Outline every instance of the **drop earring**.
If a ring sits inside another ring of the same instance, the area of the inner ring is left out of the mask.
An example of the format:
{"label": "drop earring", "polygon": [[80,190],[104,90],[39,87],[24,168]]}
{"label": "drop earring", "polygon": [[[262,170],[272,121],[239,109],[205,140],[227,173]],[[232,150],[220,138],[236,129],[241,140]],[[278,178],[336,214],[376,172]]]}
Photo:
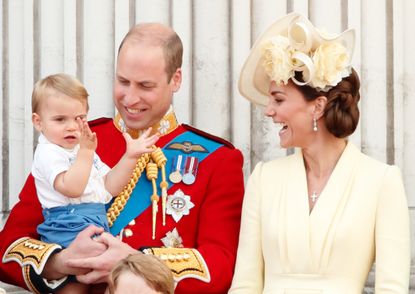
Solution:
{"label": "drop earring", "polygon": [[316,132],[318,131],[317,122],[316,118],[314,116],[313,121],[313,131]]}

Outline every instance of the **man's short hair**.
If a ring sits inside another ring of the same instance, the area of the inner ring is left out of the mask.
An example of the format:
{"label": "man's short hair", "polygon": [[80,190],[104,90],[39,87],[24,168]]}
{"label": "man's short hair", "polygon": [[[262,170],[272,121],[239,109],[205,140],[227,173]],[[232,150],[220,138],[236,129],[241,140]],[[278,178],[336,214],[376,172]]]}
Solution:
{"label": "man's short hair", "polygon": [[119,53],[126,42],[135,42],[162,48],[166,64],[165,72],[166,72],[168,81],[170,81],[174,73],[182,66],[183,48],[182,41],[175,31],[169,27],[158,23],[142,23],[132,27],[122,41],[117,52]]}

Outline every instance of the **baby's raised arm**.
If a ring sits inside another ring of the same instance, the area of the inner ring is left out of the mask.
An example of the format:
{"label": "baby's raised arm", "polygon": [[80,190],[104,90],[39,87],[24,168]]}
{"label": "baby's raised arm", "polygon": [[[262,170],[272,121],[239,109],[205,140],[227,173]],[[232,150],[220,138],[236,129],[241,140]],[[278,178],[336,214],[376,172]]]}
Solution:
{"label": "baby's raised arm", "polygon": [[119,194],[127,183],[137,162],[137,160],[142,154],[152,152],[153,150],[153,146],[159,138],[158,134],[151,135],[151,127],[141,134],[140,138],[134,139],[127,133],[123,133],[126,143],[126,152],[119,161],[113,168],[106,176],[105,183],[105,187],[111,194],[115,196]]}
{"label": "baby's raised arm", "polygon": [[97,145],[97,139],[96,134],[91,131],[86,120],[79,117],[78,116],[77,121],[80,130],[79,139],[79,143],[80,147],[76,156],[76,158],[72,166],[68,170],[57,175],[54,182],[54,189],[67,197],[74,198],[80,197],[86,188],[89,178],[92,166],[94,155]]}

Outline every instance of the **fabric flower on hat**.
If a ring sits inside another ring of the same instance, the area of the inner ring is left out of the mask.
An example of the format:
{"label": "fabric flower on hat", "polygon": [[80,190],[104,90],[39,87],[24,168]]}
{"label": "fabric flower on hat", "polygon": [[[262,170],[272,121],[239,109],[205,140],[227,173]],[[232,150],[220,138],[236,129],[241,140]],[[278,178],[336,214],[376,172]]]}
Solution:
{"label": "fabric flower on hat", "polygon": [[289,79],[293,77],[294,73],[294,67],[292,57],[292,52],[293,50],[290,45],[289,39],[280,35],[270,39],[264,43],[262,48],[264,60],[263,64],[265,71],[271,79],[275,81],[278,84],[282,83],[287,84]]}
{"label": "fabric flower on hat", "polygon": [[[325,92],[338,84],[343,77],[347,77],[351,72],[350,59],[346,48],[341,42],[333,41],[324,41],[315,49],[305,46],[295,46],[292,44],[299,44],[289,38],[279,35],[266,40],[262,45],[263,67],[266,73],[272,81],[275,81],[278,85],[287,84],[289,79],[300,86],[307,85]],[[295,72],[302,72],[302,76],[303,80],[295,80]],[[302,44],[309,44],[311,36],[307,36]]]}
{"label": "fabric flower on hat", "polygon": [[310,84],[312,87],[321,89],[322,91],[326,91],[340,82],[342,78],[348,76],[350,73],[349,57],[347,53],[346,49],[341,43],[337,42],[332,42],[330,43],[324,43],[319,46],[315,51],[312,59],[315,67],[315,75]]}

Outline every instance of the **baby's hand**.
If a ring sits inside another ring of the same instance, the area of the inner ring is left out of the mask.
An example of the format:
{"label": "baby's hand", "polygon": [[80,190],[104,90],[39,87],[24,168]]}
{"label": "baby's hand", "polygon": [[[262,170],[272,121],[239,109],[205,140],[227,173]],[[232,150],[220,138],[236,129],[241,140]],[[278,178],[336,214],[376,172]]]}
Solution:
{"label": "baby's hand", "polygon": [[143,154],[146,153],[152,152],[154,150],[152,147],[157,141],[159,138],[159,134],[150,135],[152,129],[151,127],[149,128],[143,132],[140,137],[136,139],[132,139],[130,135],[127,133],[123,133],[126,143],[126,155],[129,157],[136,159]]}
{"label": "baby's hand", "polygon": [[96,133],[93,133],[90,129],[88,124],[86,120],[79,117],[77,119],[80,131],[80,138],[79,142],[81,150],[82,148],[91,150],[95,151],[97,147],[97,140]]}

